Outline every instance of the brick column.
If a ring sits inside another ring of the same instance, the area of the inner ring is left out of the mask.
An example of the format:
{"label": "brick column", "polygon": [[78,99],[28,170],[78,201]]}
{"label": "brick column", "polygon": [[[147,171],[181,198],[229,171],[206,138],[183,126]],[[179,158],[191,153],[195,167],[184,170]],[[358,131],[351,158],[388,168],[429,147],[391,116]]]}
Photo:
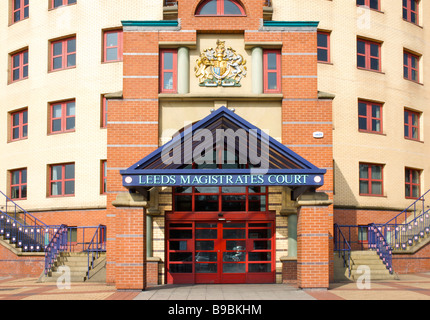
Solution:
{"label": "brick column", "polygon": [[298,236],[297,241],[298,245],[297,256],[297,282],[299,287],[303,289],[326,289],[329,287],[330,275],[330,265],[331,261],[329,243],[330,236],[329,234],[331,217],[333,213],[332,202],[327,195],[320,193],[305,194],[300,197],[298,202],[299,208],[297,232]]}

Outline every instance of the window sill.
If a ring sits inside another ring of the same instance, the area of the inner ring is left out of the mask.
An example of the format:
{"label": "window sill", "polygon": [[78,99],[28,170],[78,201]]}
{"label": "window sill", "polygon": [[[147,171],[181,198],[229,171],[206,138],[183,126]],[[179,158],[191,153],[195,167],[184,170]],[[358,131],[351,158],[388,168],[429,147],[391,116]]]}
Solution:
{"label": "window sill", "polygon": [[409,81],[418,85],[419,85],[423,86],[424,84],[418,81],[412,80],[404,77],[403,79]]}
{"label": "window sill", "polygon": [[333,63],[331,62],[317,61],[318,63],[326,65],[333,65]]}
{"label": "window sill", "polygon": [[210,93],[200,94],[190,94],[192,93],[184,94],[180,94],[174,93],[170,94],[164,93],[158,93],[159,100],[163,100],[168,101],[168,100],[183,101],[203,101],[217,99],[221,100],[226,99],[233,101],[235,100],[240,101],[258,101],[262,100],[267,101],[282,101],[283,97],[283,93],[275,94],[268,93],[258,94],[234,94],[218,93],[214,94]]}
{"label": "window sill", "polygon": [[376,70],[369,69],[357,67],[358,70],[368,71],[371,72],[385,75],[385,72],[380,71]]}
{"label": "window sill", "polygon": [[63,134],[76,132],[76,130],[71,130],[67,131],[54,132],[50,132],[49,131],[48,136],[55,135],[59,135]]}
{"label": "window sill", "polygon": [[410,138],[406,137],[403,138],[406,140],[414,142],[423,143],[424,143],[424,141],[417,139]]}
{"label": "window sill", "polygon": [[385,195],[381,195],[365,194],[359,194],[359,196],[373,197],[382,198],[387,198],[387,196]]}
{"label": "window sill", "polygon": [[28,79],[30,77],[24,77],[26,78],[16,79],[18,80],[9,81],[8,84],[9,85],[23,81]]}
{"label": "window sill", "polygon": [[67,70],[76,69],[76,66],[72,66],[74,67],[70,67],[58,69],[52,70],[54,69],[49,70],[48,73],[55,73],[61,71]]}
{"label": "window sill", "polygon": [[423,29],[423,26],[420,25],[416,23],[410,21],[403,18],[403,21],[408,23],[419,28]]}
{"label": "window sill", "polygon": [[386,133],[378,132],[366,131],[362,130],[358,130],[360,134],[361,133],[365,133],[378,135],[383,136],[387,136],[387,134]]}
{"label": "window sill", "polygon": [[21,138],[12,140],[8,140],[7,144],[8,143],[19,142],[19,141],[28,140],[28,137],[25,137]]}

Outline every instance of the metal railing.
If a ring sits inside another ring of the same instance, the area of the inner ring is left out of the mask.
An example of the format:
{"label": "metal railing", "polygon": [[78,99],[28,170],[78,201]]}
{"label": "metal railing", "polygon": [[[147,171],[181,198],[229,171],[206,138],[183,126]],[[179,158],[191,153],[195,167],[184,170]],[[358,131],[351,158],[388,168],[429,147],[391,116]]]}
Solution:
{"label": "metal railing", "polygon": [[47,225],[40,220],[35,217],[20,206],[0,190],[0,195],[2,195],[4,199],[5,203],[4,205],[0,205],[0,209],[6,214],[16,220],[21,220],[22,224],[27,226],[42,227],[47,227]]}
{"label": "metal railing", "polygon": [[51,271],[53,266],[56,261],[59,254],[63,252],[67,251],[67,245],[68,227],[65,225],[61,225],[53,236],[51,240],[45,250],[45,267],[44,272],[46,276]]}
{"label": "metal railing", "polygon": [[369,245],[370,249],[375,250],[384,264],[391,274],[393,273],[392,262],[392,249],[378,226],[372,223],[369,227]]}
{"label": "metal railing", "polygon": [[[86,250],[88,255],[88,263],[87,276],[88,278],[90,274],[90,270],[94,268],[94,264],[95,260],[99,258],[101,252],[106,252],[106,226],[102,225],[99,225],[96,230]],[[91,256],[91,261],[90,258],[90,254]]]}
{"label": "metal railing", "polygon": [[348,267],[348,272],[349,278],[351,275],[351,247],[349,243],[342,232],[341,227],[343,227],[336,224],[334,226],[334,251],[339,253],[339,257],[343,258],[344,267]]}
{"label": "metal railing", "polygon": [[176,6],[177,4],[177,0],[164,0],[164,6]]}

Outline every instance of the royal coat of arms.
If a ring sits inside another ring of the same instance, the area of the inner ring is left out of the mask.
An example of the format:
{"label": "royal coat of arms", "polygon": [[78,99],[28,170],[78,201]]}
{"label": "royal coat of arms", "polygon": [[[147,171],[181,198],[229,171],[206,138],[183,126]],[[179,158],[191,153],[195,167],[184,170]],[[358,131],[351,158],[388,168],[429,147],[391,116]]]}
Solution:
{"label": "royal coat of arms", "polygon": [[217,47],[204,50],[196,61],[196,66],[194,67],[195,75],[198,78],[200,86],[210,87],[225,86],[223,87],[241,86],[240,81],[247,73],[246,61],[241,54],[237,54],[235,50],[230,47],[226,48],[225,45],[225,41],[217,40]]}

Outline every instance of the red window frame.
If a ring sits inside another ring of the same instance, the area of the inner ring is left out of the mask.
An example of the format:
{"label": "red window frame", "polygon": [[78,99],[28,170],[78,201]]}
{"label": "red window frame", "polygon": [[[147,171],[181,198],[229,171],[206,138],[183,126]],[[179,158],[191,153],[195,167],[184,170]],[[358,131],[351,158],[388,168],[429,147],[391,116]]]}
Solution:
{"label": "red window frame", "polygon": [[[64,133],[69,132],[74,132],[75,130],[75,121],[73,124],[73,128],[67,129],[68,121],[68,120],[73,118],[74,120],[76,117],[76,105],[75,100],[67,100],[69,101],[64,101],[52,103],[50,105],[50,129],[49,133],[52,134]],[[54,112],[54,108],[58,106],[62,107],[61,108],[61,116],[59,117],[55,117]],[[74,110],[73,114],[67,114],[68,109],[67,108],[70,103],[74,103]],[[60,130],[58,130],[54,131],[54,121],[60,121]]]}
{"label": "red window frame", "polygon": [[[112,30],[108,31],[105,31],[103,35],[103,62],[118,62],[123,60],[123,31],[121,30]],[[108,39],[107,39],[109,34],[116,34],[117,38],[116,40],[118,44],[109,46],[108,43]],[[109,49],[116,49],[117,59],[108,59],[108,53],[107,53]]]}
{"label": "red window frame", "polygon": [[28,53],[28,49],[21,51],[12,55],[11,54],[10,71],[11,69],[10,78],[10,83],[26,79],[28,78],[29,58]]}
{"label": "red window frame", "polygon": [[[330,32],[322,31],[318,31],[317,34],[318,40],[320,36],[325,36],[326,38],[326,46],[322,46],[319,41],[317,41],[317,49],[318,53],[317,58],[318,56],[318,62],[329,63],[330,63],[331,59],[330,58]],[[320,59],[320,54],[319,54],[321,51],[326,52],[327,59],[325,60]]]}
{"label": "red window frame", "polygon": [[[50,67],[50,71],[57,71],[67,69],[75,68],[76,66],[76,37],[70,37],[68,38],[67,38],[51,42],[51,52]],[[54,49],[56,44],[60,44],[61,42],[61,52],[56,54]],[[74,50],[70,51],[69,50],[69,42],[71,41],[74,40],[75,46]],[[55,59],[58,59],[61,58],[61,66],[56,68],[54,68],[55,64]],[[68,63],[68,58],[73,56],[74,54],[74,64],[73,64],[69,66]]]}
{"label": "red window frame", "polygon": [[371,0],[357,0],[356,2],[357,6],[363,6],[368,8],[372,10],[380,11],[380,7],[381,5],[380,0],[377,0],[377,8],[372,8],[371,5]]}
{"label": "red window frame", "polygon": [[[10,114],[10,129],[11,127],[10,136],[10,141],[16,141],[20,140],[27,139],[28,135],[28,109],[22,109],[22,110],[14,112]],[[15,119],[19,120],[18,121],[17,125],[14,120],[14,119]],[[14,132],[17,132],[17,136],[16,138]]]}
{"label": "red window frame", "polygon": [[107,160],[102,160],[101,163],[101,194],[107,194]]}
{"label": "red window frame", "polygon": [[[28,18],[29,16],[29,0],[14,0],[10,0],[12,1],[13,11],[13,23],[15,23]],[[18,9],[16,5],[16,3],[17,5],[17,1],[18,1],[19,5]]]}
{"label": "red window frame", "polygon": [[[406,109],[404,111],[404,135],[405,139],[407,139],[419,141],[420,137],[420,114],[421,113]],[[414,118],[416,118],[416,124],[414,124]],[[416,132],[416,137],[414,137],[414,132]]]}
{"label": "red window frame", "polygon": [[[357,41],[357,67],[360,69],[364,70],[368,70],[380,72],[381,70],[381,43],[376,42],[358,38]],[[375,44],[378,48],[378,56],[372,55],[371,52],[371,46]],[[365,51],[364,53],[359,52],[358,47],[359,42],[360,42],[364,43]],[[364,57],[365,66],[359,66],[359,62],[358,61],[359,57]],[[378,61],[378,69],[372,68],[372,59]]]}
{"label": "red window frame", "polygon": [[[360,100],[358,101],[359,107],[358,117],[359,119],[359,131],[362,132],[373,133],[377,133],[381,134],[383,131],[382,105],[381,103],[370,102],[368,101]],[[360,104],[366,106],[366,115],[360,114]],[[379,121],[379,130],[373,130],[373,125],[374,121]],[[374,116],[373,110],[374,106],[379,108],[379,118],[378,116]],[[364,129],[360,128],[360,122],[363,122],[366,121],[366,129]],[[364,120],[365,121],[360,121],[360,119]]]}
{"label": "red window frame", "polygon": [[239,14],[226,14],[225,11],[225,0],[216,0],[217,6],[216,4],[217,10],[216,14],[201,14],[202,9],[204,8],[206,4],[214,0],[204,0],[198,7],[196,11],[196,16],[245,16],[245,11],[243,7],[238,1],[234,0],[229,0],[237,6],[241,13]]}
{"label": "red window frame", "polygon": [[[418,82],[419,82],[419,76],[420,78],[419,71],[419,64],[420,58],[419,56],[407,51],[404,51],[404,58],[403,62],[404,72],[404,78],[411,81]],[[415,64],[415,67],[412,65]],[[415,73],[415,78],[414,76]]]}
{"label": "red window frame", "polygon": [[[384,192],[383,175],[383,165],[379,164],[365,163],[360,163],[360,174],[361,172],[361,168],[363,167],[367,167],[367,178],[362,178],[360,175],[359,179],[360,187],[359,193],[360,195],[369,196],[383,196]],[[381,178],[379,179],[372,176],[374,166],[375,167],[379,167],[380,169]],[[381,187],[380,188],[380,193],[374,193],[372,189],[373,189],[372,183],[380,183]],[[361,191],[361,186],[362,182],[363,182],[367,183],[367,187],[368,191],[369,192],[365,193]]]}
{"label": "red window frame", "polygon": [[[264,78],[263,76],[264,93],[277,93],[281,92],[281,54],[280,50],[264,50],[263,53],[263,70]],[[273,69],[269,69],[269,55],[271,54],[276,54],[276,67]],[[270,89],[269,86],[269,75],[271,74],[275,74],[276,78],[276,89]]]}
{"label": "red window frame", "polygon": [[[421,171],[416,169],[409,168],[405,168],[405,198],[410,199],[418,199],[420,196],[420,189]],[[414,193],[414,187],[417,188],[417,193],[415,196]],[[418,181],[414,180],[414,176],[418,178]]]}
{"label": "red window frame", "polygon": [[[27,199],[27,168],[21,168],[23,169],[19,169],[10,171],[10,198],[14,200],[23,200]],[[13,188],[17,188],[18,192],[18,196],[16,198],[14,195]],[[17,183],[14,183],[14,174],[18,174],[18,179]],[[25,195],[23,191],[23,190],[25,190]]]}
{"label": "red window frame", "polygon": [[[75,164],[73,163],[66,163],[64,164],[55,164],[49,165],[49,197],[61,197],[74,196],[75,194]],[[53,173],[54,167],[60,167],[61,169],[61,177],[58,179],[53,179]],[[73,178],[66,178],[66,166],[70,166],[73,165]],[[61,183],[61,189],[58,194],[53,194],[53,185],[56,183]],[[68,182],[73,182],[73,193],[67,193],[66,195],[66,183]]]}
{"label": "red window frame", "polygon": [[58,0],[62,3],[56,4],[56,0],[51,0],[51,8],[54,9],[59,7],[64,6],[75,4],[77,3],[77,0]]}
{"label": "red window frame", "polygon": [[[214,212],[222,212],[228,213],[241,212],[239,213],[254,212],[264,213],[268,212],[268,187],[265,187],[265,191],[255,192],[249,192],[249,186],[244,187],[246,192],[223,192],[223,187],[212,187],[217,190],[213,192],[201,192],[195,186],[191,187],[191,192],[177,192],[177,188],[172,189],[173,203],[173,210],[175,213],[180,212],[189,212],[193,213],[198,212],[203,212],[207,213]],[[196,205],[197,197],[201,196],[214,197],[214,200],[205,200],[205,202],[212,202],[217,204],[217,209],[210,211],[201,211],[197,210]],[[179,210],[176,206],[176,198],[181,196],[186,197],[191,197],[191,210]],[[250,210],[250,204],[253,202],[260,201],[262,200],[253,200],[251,196],[265,196],[265,210],[254,211]],[[244,210],[236,211],[229,211],[223,209],[223,203],[231,203],[233,202],[242,202]],[[228,196],[243,196],[243,199],[239,200],[228,200]]]}
{"label": "red window frame", "polygon": [[[419,1],[417,0],[403,0],[402,3],[402,8],[403,14],[402,12],[403,18],[404,20],[412,23],[418,25],[419,23]],[[412,3],[416,4],[415,5],[415,11],[412,7]],[[406,6],[405,4],[406,1]],[[414,20],[415,17],[415,22]]]}
{"label": "red window frame", "polygon": [[[175,49],[164,49],[160,51],[160,92],[163,93],[176,93],[177,91],[177,50]],[[166,78],[166,74],[168,73],[172,73],[172,87],[166,89],[164,85]],[[165,57],[167,53],[171,53],[172,55],[172,64],[171,62],[172,67],[170,68],[166,68],[165,65]]]}

